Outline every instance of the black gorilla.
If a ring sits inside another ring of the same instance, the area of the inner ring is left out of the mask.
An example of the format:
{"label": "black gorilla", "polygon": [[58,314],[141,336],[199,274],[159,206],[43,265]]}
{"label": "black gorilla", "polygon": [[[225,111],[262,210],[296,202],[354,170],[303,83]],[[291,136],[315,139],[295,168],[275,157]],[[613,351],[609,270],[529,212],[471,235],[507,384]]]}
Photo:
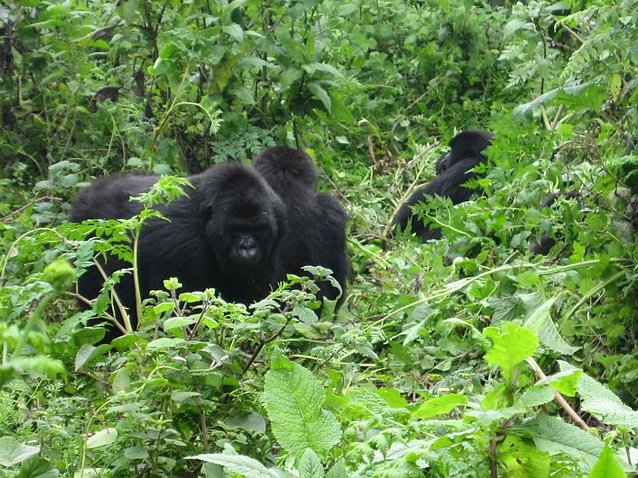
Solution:
{"label": "black gorilla", "polygon": [[[330,269],[344,291],[349,267],[345,249],[346,238],[345,233],[347,214],[337,200],[327,193],[317,193],[318,174],[312,158],[302,150],[285,147],[272,147],[261,152],[253,161],[254,168],[260,172],[269,184],[280,196],[286,205],[289,224],[289,228],[283,240],[283,247],[285,251],[283,255],[284,266],[287,273],[302,274],[301,267],[305,265],[319,265]],[[319,296],[334,300],[337,296],[338,290],[325,281],[319,284],[321,290]]]}
{"label": "black gorilla", "polygon": [[[200,290],[212,287],[226,300],[248,303],[266,296],[271,286],[283,277],[283,268],[280,260],[279,245],[287,226],[285,207],[280,198],[254,169],[236,163],[228,163],[211,168],[200,174],[188,177],[194,188],[186,191],[187,195],[157,209],[169,220],[151,219],[143,226],[139,241],[138,266],[142,298],[146,297],[150,290],[163,288],[163,279],[178,277],[185,291]],[[152,175],[121,175],[98,179],[78,195],[72,205],[71,220],[131,218],[142,210],[141,203],[129,199],[148,190],[160,178]],[[78,282],[79,293],[89,299],[96,298],[104,280],[95,266],[81,276]],[[135,302],[132,277],[127,274],[116,288],[118,296],[134,317]],[[104,266],[108,274],[131,265],[110,256]],[[109,340],[120,334],[111,329]]]}
{"label": "black gorilla", "polygon": [[442,236],[440,229],[431,229],[412,213],[412,206],[423,200],[429,195],[435,195],[450,198],[454,205],[468,200],[477,190],[464,187],[464,183],[477,176],[470,170],[476,165],[485,161],[485,157],[481,152],[491,144],[492,133],[480,130],[467,130],[456,135],[450,142],[450,151],[438,160],[435,167],[437,175],[433,180],[415,190],[407,200],[400,208],[395,218],[395,222],[399,229],[404,230],[411,222],[411,230],[424,241],[431,239],[438,239]]}

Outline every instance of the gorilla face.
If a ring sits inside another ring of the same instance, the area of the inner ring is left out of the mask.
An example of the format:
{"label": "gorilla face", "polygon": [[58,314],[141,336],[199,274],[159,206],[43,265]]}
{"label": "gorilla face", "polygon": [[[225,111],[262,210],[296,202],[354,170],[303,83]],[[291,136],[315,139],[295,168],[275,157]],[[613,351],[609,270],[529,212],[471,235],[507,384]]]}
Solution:
{"label": "gorilla face", "polygon": [[252,170],[240,165],[229,165],[220,175],[218,171],[214,184],[204,184],[202,192],[202,205],[205,224],[205,234],[210,247],[220,267],[231,274],[260,266],[266,261],[272,259],[285,227],[285,211],[282,201],[259,175]]}

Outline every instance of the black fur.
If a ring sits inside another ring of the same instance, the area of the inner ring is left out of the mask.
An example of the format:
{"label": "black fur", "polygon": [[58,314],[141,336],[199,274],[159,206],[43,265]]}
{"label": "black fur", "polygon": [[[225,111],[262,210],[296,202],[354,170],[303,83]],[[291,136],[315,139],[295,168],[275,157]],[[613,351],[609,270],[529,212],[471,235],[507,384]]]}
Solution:
{"label": "black fur", "polygon": [[[284,238],[283,258],[286,273],[302,274],[301,267],[305,265],[318,265],[331,269],[334,276],[345,292],[349,264],[346,254],[346,238],[345,233],[347,214],[337,200],[328,193],[317,193],[318,174],[312,158],[302,150],[284,147],[273,147],[262,151],[253,161],[254,166],[280,196],[286,205],[289,224],[289,229]],[[320,283],[321,295],[331,300],[337,297],[338,291],[328,283]]]}
{"label": "black fur", "polygon": [[[253,168],[231,163],[211,168],[200,174],[188,177],[194,189],[168,205],[156,208],[171,221],[153,219],[144,224],[140,238],[138,264],[142,298],[146,297],[150,290],[163,288],[163,279],[176,276],[183,285],[182,291],[201,290],[212,287],[226,300],[248,303],[266,296],[271,286],[283,277],[279,246],[287,225],[285,208],[280,198]],[[143,206],[129,198],[147,190],[160,178],[150,175],[121,175],[98,179],[78,195],[72,204],[71,219],[76,222],[88,219],[106,219],[129,218],[139,213]],[[103,282],[97,268],[88,270],[78,281],[79,294],[92,300],[99,292]],[[134,317],[134,302],[133,281],[129,274],[116,288],[119,297]],[[105,266],[107,274],[130,265],[110,256]],[[110,339],[120,334],[112,330]]]}
{"label": "black fur", "polygon": [[450,151],[439,159],[435,167],[438,174],[433,180],[415,190],[406,202],[402,204],[394,221],[400,230],[404,230],[411,222],[411,231],[416,234],[424,241],[441,238],[441,230],[428,227],[417,217],[412,212],[412,206],[419,202],[425,200],[426,196],[433,195],[450,198],[453,204],[457,204],[469,200],[471,196],[479,191],[462,186],[477,175],[470,170],[476,165],[486,160],[482,152],[490,145],[493,134],[487,131],[475,130],[467,130],[456,135],[450,142]]}

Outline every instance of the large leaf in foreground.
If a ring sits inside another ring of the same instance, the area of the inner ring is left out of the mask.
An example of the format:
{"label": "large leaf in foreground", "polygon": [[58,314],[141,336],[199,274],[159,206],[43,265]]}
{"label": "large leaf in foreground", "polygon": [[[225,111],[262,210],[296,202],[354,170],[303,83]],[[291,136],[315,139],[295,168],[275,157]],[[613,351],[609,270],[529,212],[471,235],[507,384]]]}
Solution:
{"label": "large leaf in foreground", "polygon": [[333,414],[320,408],[325,398],[325,393],[321,385],[309,371],[301,366],[290,361],[279,353],[274,353],[271,369],[266,375],[265,380],[264,400],[268,415],[272,423],[273,432],[280,445],[289,452],[299,457],[309,448],[320,456],[329,450],[340,440],[341,434],[340,426]]}

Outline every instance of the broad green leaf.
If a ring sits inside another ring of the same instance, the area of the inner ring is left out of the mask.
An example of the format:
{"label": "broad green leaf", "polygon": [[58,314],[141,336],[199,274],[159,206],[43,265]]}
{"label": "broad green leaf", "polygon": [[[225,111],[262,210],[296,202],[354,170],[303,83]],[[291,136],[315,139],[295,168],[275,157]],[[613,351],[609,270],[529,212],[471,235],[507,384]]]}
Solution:
{"label": "broad green leaf", "polygon": [[301,478],[323,478],[325,475],[320,458],[311,449],[307,449],[304,453],[299,461],[297,468]]}
{"label": "broad green leaf", "polygon": [[606,443],[599,458],[595,464],[588,478],[626,478],[627,476],[619,462],[616,459]]}
{"label": "broad green leaf", "polygon": [[522,394],[518,400],[518,402],[528,409],[549,403],[554,399],[555,393],[552,388],[545,386],[534,386],[529,388]]}
{"label": "broad green leaf", "polygon": [[[524,116],[530,114],[534,111],[555,98],[560,93],[564,93],[568,95],[576,95],[586,89],[588,85],[584,84],[580,84],[575,86],[556,88],[546,92],[530,102],[517,106],[513,111],[513,116]],[[564,99],[564,96],[560,97]]]}
{"label": "broad green leaf", "polygon": [[185,459],[193,459],[215,464],[222,466],[226,469],[247,478],[280,478],[280,475],[269,469],[253,458],[239,455],[219,454],[199,454],[201,455],[189,456]]}
{"label": "broad green leaf", "polygon": [[254,95],[252,91],[244,86],[239,85],[229,90],[229,93],[238,98],[243,103],[246,105],[255,105],[255,100]]}
{"label": "broad green leaf", "polygon": [[331,99],[326,90],[317,82],[309,82],[308,87],[309,91],[313,93],[323,104],[326,110],[330,113],[331,111]]}
{"label": "broad green leaf", "polygon": [[292,315],[298,318],[302,322],[308,324],[312,324],[317,322],[318,318],[316,314],[313,310],[306,307],[299,306],[295,306],[292,311]]}
{"label": "broad green leaf", "polygon": [[572,355],[579,349],[568,344],[560,335],[551,317],[551,309],[556,300],[555,297],[542,303],[528,314],[524,322],[525,326],[536,333],[542,345],[552,350],[564,355]]}
{"label": "broad green leaf", "polygon": [[545,478],[549,476],[550,466],[549,454],[540,450],[531,444],[529,444],[517,437],[513,436],[508,436],[498,449],[499,460],[502,464],[504,471],[503,476],[510,478]]}
{"label": "broad green leaf", "polygon": [[568,396],[574,396],[578,388],[579,381],[583,374],[582,370],[576,369],[560,372],[546,377],[542,380],[538,381],[536,385],[550,385],[552,388],[561,393]]}
{"label": "broad green leaf", "polygon": [[243,30],[240,25],[236,24],[237,23],[233,23],[222,27],[222,30],[234,39],[236,42],[241,43],[244,38],[244,34]]}
{"label": "broad green leaf", "polygon": [[492,347],[487,353],[485,357],[488,363],[501,367],[505,376],[509,376],[514,367],[528,358],[532,356],[538,346],[538,339],[534,333],[528,329],[511,322],[505,322],[499,330],[499,328],[489,327],[483,332],[484,336],[492,341]]}
{"label": "broad green leaf", "polygon": [[344,460],[340,458],[340,460],[336,462],[332,468],[326,473],[326,478],[348,478],[347,472],[345,468]]}
{"label": "broad green leaf", "polygon": [[171,393],[171,400],[175,402],[176,403],[182,403],[192,398],[196,397],[201,396],[201,394],[196,392],[183,391],[173,390]]}
{"label": "broad green leaf", "polygon": [[113,393],[116,394],[120,392],[126,392],[130,390],[130,386],[131,382],[129,373],[127,368],[122,368],[116,371],[113,378],[112,387]]}
{"label": "broad green leaf", "polygon": [[393,388],[382,387],[377,390],[377,395],[381,396],[390,407],[395,408],[407,408],[408,404],[407,400],[403,397],[399,391]]}
{"label": "broad green leaf", "polygon": [[168,349],[177,347],[181,345],[185,342],[183,339],[177,338],[169,338],[163,337],[165,338],[160,338],[152,341],[147,344],[147,348],[149,351],[153,350],[157,350]]}
{"label": "broad green leaf", "polygon": [[242,428],[249,431],[255,431],[262,434],[266,433],[266,422],[264,418],[261,414],[255,412],[251,412],[247,414],[239,416],[232,416],[225,419],[224,422],[229,426]]}
{"label": "broad green leaf", "polygon": [[172,329],[179,328],[187,326],[194,324],[198,321],[199,316],[189,316],[187,317],[172,317],[164,321],[163,328],[167,331]]}
{"label": "broad green leaf", "polygon": [[81,368],[90,360],[94,358],[102,355],[106,352],[111,349],[111,344],[102,344],[96,347],[92,345],[88,344],[84,344],[77,353],[75,359],[75,371],[77,371]]}
{"label": "broad green leaf", "polygon": [[117,430],[114,428],[106,428],[89,437],[87,441],[87,448],[90,449],[102,447],[110,444],[114,443],[117,438],[118,434]]}
{"label": "broad green leaf", "polygon": [[[610,389],[589,376],[584,374],[581,378],[578,385],[578,392],[581,398],[581,408],[593,415],[604,423],[610,425],[621,426],[630,429],[634,429],[638,428],[638,412],[625,405],[620,398],[613,393]],[[563,361],[559,361],[561,370],[567,371],[575,369],[568,363]]]}
{"label": "broad green leaf", "polygon": [[438,415],[446,414],[461,405],[465,405],[468,401],[466,396],[459,394],[448,394],[446,395],[428,400],[424,403],[412,414],[413,418],[429,418]]}
{"label": "broad green leaf", "polygon": [[533,439],[539,449],[551,453],[564,453],[581,461],[590,468],[598,458],[603,448],[603,441],[575,426],[567,423],[558,418],[548,416],[540,413],[536,418],[516,428],[525,435]]}
{"label": "broad green leaf", "polygon": [[283,448],[296,456],[300,456],[309,448],[320,455],[328,451],[340,440],[341,432],[338,422],[333,414],[320,408],[325,399],[325,393],[321,385],[311,372],[301,366],[290,361],[280,353],[275,352],[272,359],[271,370],[266,374],[264,392],[263,397],[276,439]]}
{"label": "broad green leaf", "polygon": [[20,443],[11,437],[6,436],[0,438],[0,465],[7,467],[15,465],[22,462],[32,456],[36,455],[40,450],[40,446],[31,446]]}

